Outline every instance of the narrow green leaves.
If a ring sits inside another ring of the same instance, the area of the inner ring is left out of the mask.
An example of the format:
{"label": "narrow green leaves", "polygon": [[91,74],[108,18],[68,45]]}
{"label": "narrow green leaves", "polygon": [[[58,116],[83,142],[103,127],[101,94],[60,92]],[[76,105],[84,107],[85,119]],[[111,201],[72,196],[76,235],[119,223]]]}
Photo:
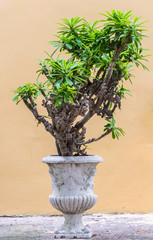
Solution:
{"label": "narrow green leaves", "polygon": [[67,103],[70,99],[70,101],[73,105],[74,101],[73,98],[75,97],[76,91],[74,87],[70,87],[68,83],[63,83],[60,87],[59,89],[52,89],[54,90],[50,93],[53,95],[53,100],[54,98],[55,103],[54,107],[58,107],[62,105],[63,103]]}
{"label": "narrow green leaves", "polygon": [[115,138],[119,139],[119,138],[122,134],[124,137],[125,133],[122,128],[116,127],[115,124],[116,122],[114,118],[112,116],[112,119],[105,118],[105,119],[108,123],[103,127],[105,127],[104,130],[105,131],[111,130],[112,132],[112,138],[115,139]]}
{"label": "narrow green leaves", "polygon": [[120,97],[125,99],[125,97],[126,99],[125,94],[131,95],[129,96],[133,96],[130,94],[130,90],[127,89],[123,87],[123,83],[120,88],[116,91],[116,95],[119,95]]}
{"label": "narrow green leaves", "polygon": [[[142,33],[145,31],[144,25],[145,21],[141,21],[141,17],[132,17],[132,11],[125,12],[113,10],[100,15],[104,18],[100,21],[95,20],[92,24],[83,18],[77,17],[69,19],[63,18],[59,24],[59,30],[56,36],[58,40],[49,42],[56,48],[52,53],[44,52],[48,55],[43,61],[38,58],[40,69],[36,72],[38,73],[37,82],[42,76],[47,78],[44,82],[40,82],[36,84],[28,83],[16,90],[16,96],[12,99],[17,103],[24,99],[30,99],[31,96],[35,99],[41,95],[46,98],[50,95],[52,95],[55,107],[62,106],[63,103],[69,103],[73,104],[77,95],[83,87],[85,88],[87,83],[93,80],[93,72],[94,74],[96,81],[105,79],[110,64],[113,60],[116,51],[120,52],[119,57],[115,61],[115,65],[113,71],[113,81],[128,80],[131,82],[131,77],[134,77],[131,73],[131,67],[135,64],[137,67],[142,66],[143,70],[148,70],[147,66],[144,65],[143,61],[147,61],[148,55],[143,54],[144,49],[141,47],[142,39],[146,36]],[[123,86],[116,82],[118,86],[115,94],[122,98],[125,98],[125,94],[130,94],[129,90],[125,89]],[[69,55],[68,60],[60,59],[60,53],[56,60],[52,58],[57,51],[64,52]],[[113,138],[117,136],[119,129],[116,132],[112,131]],[[121,53],[119,50],[125,45]],[[112,126],[114,126],[114,120],[112,119]]]}
{"label": "narrow green leaves", "polygon": [[17,105],[21,100],[27,100],[31,98],[31,97],[35,99],[40,95],[42,94],[45,98],[46,97],[46,93],[44,93],[49,91],[45,86],[45,84],[37,82],[37,84],[35,83],[28,83],[24,85],[19,87],[15,90],[13,91],[16,95],[12,100],[16,102]]}

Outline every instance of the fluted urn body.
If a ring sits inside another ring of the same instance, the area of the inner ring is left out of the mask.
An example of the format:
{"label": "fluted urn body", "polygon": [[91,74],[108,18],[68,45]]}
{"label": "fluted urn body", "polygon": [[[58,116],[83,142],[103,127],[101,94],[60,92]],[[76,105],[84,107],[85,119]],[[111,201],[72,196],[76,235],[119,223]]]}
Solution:
{"label": "fluted urn body", "polygon": [[96,165],[100,162],[102,162],[102,158],[95,155],[91,156],[48,156],[43,158],[42,162],[47,163],[49,167],[49,172],[52,178],[52,195],[49,196],[49,199],[53,207],[60,211],[64,214],[65,221],[64,224],[55,231],[55,238],[89,238],[92,236],[92,232],[90,226],[84,226],[82,220],[82,214],[87,210],[93,207],[97,200],[97,196],[93,193],[94,181],[94,177],[96,170]]}

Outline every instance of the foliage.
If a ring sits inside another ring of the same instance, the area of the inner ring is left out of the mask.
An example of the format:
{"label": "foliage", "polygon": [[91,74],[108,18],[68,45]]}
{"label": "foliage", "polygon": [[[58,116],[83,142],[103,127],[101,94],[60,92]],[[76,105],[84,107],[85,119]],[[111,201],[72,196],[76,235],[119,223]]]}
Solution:
{"label": "foliage", "polygon": [[115,138],[119,139],[119,136],[123,135],[124,137],[125,133],[122,129],[123,128],[116,127],[115,124],[116,122],[114,118],[113,119],[113,116],[111,120],[107,118],[104,119],[109,123],[104,126],[105,127],[104,130],[105,131],[111,130],[112,134],[112,138],[115,139]]}
{"label": "foliage", "polygon": [[[99,139],[111,133],[113,139],[125,134],[121,128],[115,127],[115,123],[114,114],[116,109],[121,107],[121,101],[130,91],[124,87],[126,80],[132,81],[132,77],[131,70],[134,65],[137,67],[142,66],[144,70],[149,70],[142,61],[147,61],[147,55],[142,54],[145,49],[142,48],[142,39],[146,36],[142,33],[145,31],[144,24],[146,22],[141,22],[141,17],[132,17],[132,11],[124,12],[112,10],[101,15],[104,19],[90,23],[83,18],[78,17],[69,19],[63,18],[59,24],[59,30],[56,36],[58,40],[49,42],[56,48],[51,55],[46,52],[47,57],[44,61],[40,60],[40,68],[37,72],[38,74],[37,83],[28,83],[14,91],[17,95],[12,99],[18,103],[23,100],[26,105],[32,112],[39,123],[43,123],[46,130],[50,132],[55,139],[58,152],[59,155],[73,155],[76,151],[76,155],[85,154],[86,147],[80,148],[86,144],[97,140],[88,141],[84,141],[85,137],[85,124],[95,113],[105,119],[107,123],[104,127],[104,132]],[[51,124],[44,117],[38,113],[36,99],[40,95],[44,97],[42,105],[47,109],[48,115],[52,120]],[[64,52],[69,55],[68,60],[60,59],[60,54],[56,59],[52,59],[56,51]],[[46,81],[42,82],[38,81],[41,75],[46,75]],[[79,121],[74,123],[79,115],[83,118]]]}

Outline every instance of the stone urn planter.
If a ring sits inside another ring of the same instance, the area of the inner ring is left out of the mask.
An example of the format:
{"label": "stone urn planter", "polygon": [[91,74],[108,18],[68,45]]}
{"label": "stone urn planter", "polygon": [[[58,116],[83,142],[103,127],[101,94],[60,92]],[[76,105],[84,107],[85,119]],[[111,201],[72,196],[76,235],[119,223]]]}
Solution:
{"label": "stone urn planter", "polygon": [[52,193],[49,197],[50,202],[54,208],[62,212],[64,216],[65,220],[63,226],[60,226],[54,233],[55,238],[89,238],[93,235],[90,226],[84,226],[82,220],[82,216],[85,211],[93,207],[97,200],[97,196],[93,193],[94,181],[94,176],[96,172],[96,165],[100,162],[102,162],[102,158],[95,155],[91,156],[48,156],[43,158],[42,162],[48,164],[49,168],[49,173],[52,179]]}

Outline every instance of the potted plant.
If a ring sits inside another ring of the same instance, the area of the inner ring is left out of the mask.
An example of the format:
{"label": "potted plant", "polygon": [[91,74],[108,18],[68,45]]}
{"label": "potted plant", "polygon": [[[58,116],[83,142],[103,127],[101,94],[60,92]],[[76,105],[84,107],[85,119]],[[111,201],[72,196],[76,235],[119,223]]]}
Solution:
{"label": "potted plant", "polygon": [[[26,106],[32,113],[39,124],[42,123],[46,131],[50,133],[55,140],[58,156],[46,156],[42,161],[48,164],[50,173],[52,177],[52,183],[53,193],[49,198],[52,205],[63,213],[65,217],[65,222],[63,226],[55,232],[55,237],[59,238],[63,237],[70,238],[90,238],[92,234],[89,226],[83,226],[82,219],[82,213],[86,210],[90,208],[95,204],[97,197],[93,192],[93,177],[95,173],[96,165],[103,160],[96,155],[88,156],[86,151],[88,144],[100,140],[111,133],[113,139],[118,139],[120,135],[124,135],[124,131],[116,125],[114,114],[116,110],[121,108],[121,100],[125,98],[125,94],[129,94],[129,90],[125,88],[125,83],[128,79],[131,83],[131,67],[135,64],[138,68],[141,64],[144,70],[148,68],[141,61],[146,60],[141,43],[144,36],[142,32],[144,31],[143,22],[140,22],[140,17],[133,18],[131,14],[132,11],[124,12],[113,10],[100,15],[105,16],[105,20],[100,21],[96,21],[92,24],[83,18],[62,19],[57,36],[57,41],[50,41],[56,49],[51,55],[47,53],[47,58],[43,61],[39,60],[41,68],[37,71],[39,74],[36,83],[28,83],[23,86],[18,87],[15,91],[16,95],[13,99],[17,104],[22,100]],[[86,140],[86,123],[95,115],[105,119],[104,129],[100,136]],[[43,97],[42,105],[47,111],[46,117],[38,112],[37,99],[39,96]],[[63,59],[58,55],[57,60],[53,59],[53,56],[57,50],[69,54],[67,60]],[[43,82],[39,80],[42,74],[47,79]]]}

